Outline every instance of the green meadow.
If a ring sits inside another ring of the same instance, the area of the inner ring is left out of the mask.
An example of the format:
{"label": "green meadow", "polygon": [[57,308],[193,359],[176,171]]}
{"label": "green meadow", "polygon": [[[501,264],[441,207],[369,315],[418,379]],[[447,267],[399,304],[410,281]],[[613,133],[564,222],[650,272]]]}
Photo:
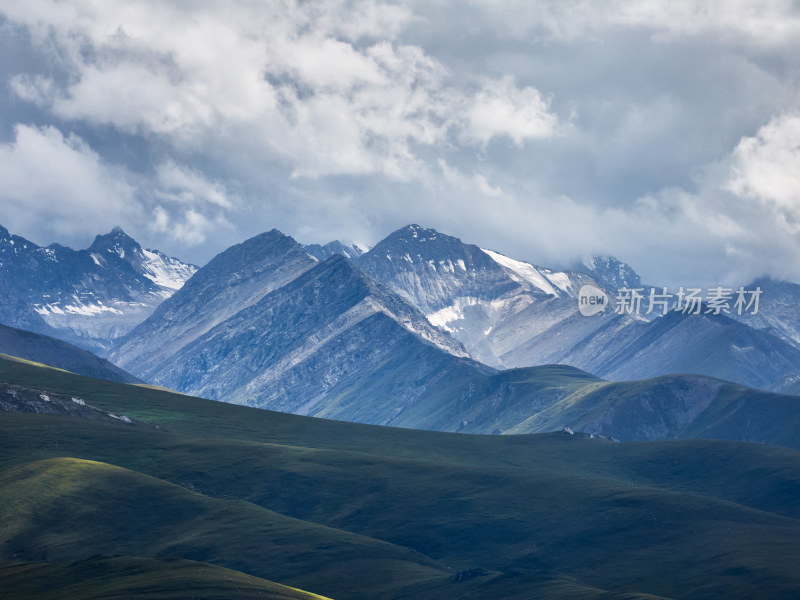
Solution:
{"label": "green meadow", "polygon": [[755,443],[705,440],[623,443],[559,432],[510,436],[486,436],[386,428],[290,415],[189,397],[167,391],[92,379],[9,358],[0,358],[1,384],[80,399],[101,411],[129,417],[133,422],[92,420],[57,414],[0,412],[0,585],[9,598],[313,598],[312,594],[339,599],[396,598],[446,599],[523,598],[797,598],[800,592],[800,451]]}

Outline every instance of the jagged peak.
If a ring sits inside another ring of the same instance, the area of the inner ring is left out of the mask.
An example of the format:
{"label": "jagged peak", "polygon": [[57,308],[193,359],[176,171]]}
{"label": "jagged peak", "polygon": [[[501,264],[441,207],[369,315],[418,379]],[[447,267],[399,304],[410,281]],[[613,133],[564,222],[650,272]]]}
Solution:
{"label": "jagged peak", "polygon": [[119,226],[115,226],[109,233],[96,236],[94,241],[88,249],[91,252],[107,252],[116,253],[125,259],[125,254],[133,251],[142,249],[139,243],[130,236]]}
{"label": "jagged peak", "polygon": [[590,274],[596,278],[598,282],[610,288],[617,289],[624,287],[637,287],[641,285],[641,278],[630,265],[610,255],[597,255],[584,262],[584,266],[588,268]]}
{"label": "jagged peak", "polygon": [[430,244],[442,249],[449,247],[464,247],[469,245],[464,243],[460,239],[440,232],[431,228],[426,228],[415,224],[411,224],[394,231],[376,245],[367,253],[364,256],[379,254],[383,254],[388,251],[397,251],[401,248],[408,248],[422,244]]}
{"label": "jagged peak", "polygon": [[432,228],[426,228],[416,224],[409,224],[397,230],[392,234],[389,237],[393,236],[399,238],[413,239],[419,242],[424,242],[442,239],[457,239],[447,235],[443,234]]}
{"label": "jagged peak", "polygon": [[317,244],[308,244],[303,247],[313,256],[319,260],[325,260],[335,254],[340,254],[350,259],[354,259],[364,254],[367,250],[353,242],[334,240],[323,245]]}

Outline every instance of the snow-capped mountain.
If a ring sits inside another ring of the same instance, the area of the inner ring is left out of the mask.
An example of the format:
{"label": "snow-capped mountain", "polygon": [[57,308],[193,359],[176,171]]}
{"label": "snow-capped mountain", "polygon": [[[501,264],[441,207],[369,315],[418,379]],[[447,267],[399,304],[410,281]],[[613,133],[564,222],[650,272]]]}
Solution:
{"label": "snow-capped mountain", "polygon": [[[319,262],[294,240],[274,230],[232,247],[215,258],[146,320],[118,343],[110,358],[150,382],[199,395],[292,412],[370,421],[372,417],[385,422],[394,409],[378,410],[370,405],[378,402],[401,409],[439,379],[445,384],[461,370],[474,375],[493,371],[469,359],[467,351],[455,340],[429,323],[423,315],[387,287],[338,254]],[[384,390],[379,394],[370,394],[377,388]]]}
{"label": "snow-capped mountain", "polygon": [[732,317],[757,329],[764,330],[800,348],[800,285],[790,282],[774,280],[770,278],[760,278],[744,288],[750,291],[760,290],[759,301],[759,309],[757,313],[748,312],[742,315],[732,314]]}
{"label": "snow-capped mountain", "polygon": [[[762,287],[762,302],[758,315],[706,314],[694,315],[649,309],[649,291],[662,292],[662,288],[643,285],[638,274],[628,265],[612,257],[594,257],[581,270],[555,271],[480,248],[434,230],[411,225],[394,232],[354,262],[420,309],[431,323],[459,340],[475,359],[496,368],[517,368],[545,364],[568,364],[607,379],[641,379],[672,373],[694,373],[727,379],[750,386],[779,391],[800,390],[800,285],[765,280],[752,284]],[[608,302],[606,310],[588,318],[578,311],[578,291],[587,284],[605,291]],[[613,305],[619,290],[639,289],[642,297],[640,311],[617,312]]]}
{"label": "snow-capped mountain", "polygon": [[195,267],[153,250],[146,250],[117,227],[107,235],[98,236],[88,249],[76,251],[57,244],[41,247],[0,227],[0,284],[5,293],[0,303],[0,319],[5,324],[35,331],[56,337],[95,351],[104,352],[113,339],[125,334],[150,315],[157,306],[172,294],[196,271]]}
{"label": "snow-capped mountain", "polygon": [[319,260],[325,260],[337,254],[349,259],[356,259],[368,250],[354,243],[347,243],[337,240],[335,240],[324,245],[314,244],[308,244],[304,246],[305,250],[310,254]]}
{"label": "snow-capped mountain", "polygon": [[640,276],[627,264],[611,256],[597,256],[584,263],[586,269],[586,273],[594,279],[604,289],[608,292],[615,292],[620,289],[625,288],[633,289],[643,287]]}
{"label": "snow-capped mountain", "polygon": [[[416,225],[398,230],[361,257],[350,260],[338,252],[321,262],[290,237],[273,230],[226,250],[199,271],[144,322],[117,343],[110,359],[142,379],[187,393],[287,412],[369,423],[470,432],[540,431],[539,426],[550,428],[560,412],[553,407],[570,394],[589,393],[602,381],[564,365],[498,370],[473,359],[488,355],[516,368],[553,362],[576,366],[619,379],[644,378],[675,372],[714,375],[765,388],[780,386],[780,378],[800,363],[800,352],[779,339],[721,315],[673,313],[649,320],[634,314],[617,314],[612,308],[589,318],[578,312],[578,291],[586,283],[604,289],[641,285],[631,267],[607,257],[595,260],[589,272],[552,270],[517,260]],[[640,388],[659,397],[658,417],[678,424],[657,435],[671,435],[681,423],[695,422],[694,403],[672,410],[669,397],[680,401],[685,375],[678,375],[665,396],[658,382],[642,382]],[[613,402],[614,395],[592,396],[592,410],[604,415],[596,403]],[[741,414],[744,420],[758,407],[756,402]],[[538,426],[534,415],[551,415]],[[631,439],[647,439],[639,429]]]}
{"label": "snow-capped mountain", "polygon": [[116,255],[130,264],[136,272],[149,279],[162,289],[175,291],[181,288],[188,279],[197,271],[197,267],[166,255],[157,250],[144,249],[120,228],[116,226],[109,234],[97,236],[88,250],[95,262],[101,262],[107,254]]}
{"label": "snow-capped mountain", "polygon": [[[583,284],[602,285],[589,275],[575,271],[563,272],[541,267],[463,242],[457,238],[415,225],[409,225],[393,233],[355,261],[363,269],[389,286],[423,312],[431,323],[449,333],[469,350],[474,358],[496,368],[527,366],[555,362],[552,357],[567,349],[601,325],[604,318],[613,318],[610,314],[596,319],[576,319],[560,334],[554,335],[554,328],[577,312],[577,294]],[[552,339],[558,339],[559,347],[552,348]],[[541,337],[542,346],[531,342]]]}

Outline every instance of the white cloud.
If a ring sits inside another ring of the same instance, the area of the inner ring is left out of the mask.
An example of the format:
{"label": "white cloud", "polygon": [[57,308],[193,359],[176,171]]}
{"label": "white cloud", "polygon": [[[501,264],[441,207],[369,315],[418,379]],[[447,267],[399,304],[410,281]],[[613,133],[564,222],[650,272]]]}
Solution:
{"label": "white cloud", "polygon": [[614,16],[614,20],[625,25],[649,27],[672,36],[700,36],[715,35],[727,40],[770,46],[790,42],[797,42],[800,37],[800,16],[795,3],[789,0],[673,0],[666,2],[655,0],[633,0],[619,3],[619,12]]}
{"label": "white cloud", "polygon": [[238,132],[231,145],[251,147],[269,161],[281,161],[296,176],[359,175],[378,173],[402,179],[424,175],[426,168],[416,147],[446,145],[454,132],[465,142],[484,145],[493,138],[507,136],[519,145],[528,138],[552,136],[556,120],[539,91],[530,86],[518,88],[509,76],[496,81],[476,78],[479,90],[474,97],[453,82],[447,69],[417,46],[392,41],[412,17],[406,7],[368,2],[284,2],[254,5],[242,4],[232,11],[227,3],[175,4],[139,0],[96,3],[74,11],[39,0],[31,4],[12,2],[4,13],[43,35],[53,36],[72,59],[70,81],[63,86],[38,74],[18,74],[13,88],[19,98],[39,104],[62,118],[115,127],[127,132],[159,135],[182,151],[223,143],[230,131]]}
{"label": "white cloud", "polygon": [[[268,3],[203,0],[198,2],[7,0],[0,11],[13,25],[27,27],[41,63],[21,61],[9,82],[15,111],[80,132],[86,142],[49,128],[20,128],[17,141],[1,147],[11,166],[0,170],[14,185],[1,193],[15,216],[49,212],[36,185],[65,178],[68,170],[83,174],[87,194],[66,190],[70,210],[52,206],[58,227],[98,229],[93,222],[79,222],[78,212],[99,212],[100,197],[111,198],[101,219],[136,223],[156,239],[188,245],[207,241],[207,257],[245,236],[274,226],[321,243],[334,236],[376,240],[391,228],[414,220],[527,260],[556,264],[593,253],[612,253],[633,263],[655,282],[684,283],[693,276],[713,282],[741,279],[769,271],[800,279],[798,230],[797,117],[800,11],[788,0],[609,1],[572,0],[439,2],[344,0],[280,0]],[[33,159],[35,141],[54,150],[49,170]],[[116,137],[124,142],[101,158]]]}
{"label": "white cloud", "polygon": [[[200,172],[178,164],[170,160],[158,166],[152,178],[137,176],[124,168],[108,164],[82,139],[74,134],[65,136],[55,126],[38,127],[17,125],[13,142],[0,145],[0,204],[4,226],[17,233],[47,240],[74,241],[123,223],[131,231],[152,229],[189,245],[194,245],[205,241],[207,233],[216,228],[230,228],[225,213],[234,207],[234,201],[222,183],[211,181]],[[151,210],[153,199],[161,203]]]}
{"label": "white cloud", "polygon": [[730,178],[725,187],[741,198],[755,202],[776,220],[776,225],[793,234],[800,234],[800,114],[787,114],[773,119],[759,130],[755,136],[742,138],[733,153]]}
{"label": "white cloud", "polygon": [[16,128],[14,141],[0,146],[0,202],[3,207],[4,226],[20,231],[41,230],[50,235],[70,236],[86,232],[87,225],[101,228],[110,227],[137,217],[137,206],[134,200],[134,187],[125,181],[119,172],[108,165],[80,138],[73,135],[65,136],[54,127],[35,127],[20,125]]}
{"label": "white cloud", "polygon": [[156,179],[160,188],[158,195],[163,199],[167,199],[180,204],[197,204],[208,203],[228,210],[234,206],[225,187],[221,182],[210,181],[201,173],[196,170],[183,166],[179,166],[173,160],[169,160],[159,165],[156,170]]}
{"label": "white cloud", "polygon": [[51,78],[40,75],[34,75],[23,73],[12,77],[9,82],[9,87],[16,96],[22,100],[42,106],[50,105],[54,100],[57,92],[55,84]]}
{"label": "white cloud", "polygon": [[176,164],[172,159],[156,166],[154,181],[147,183],[158,203],[152,210],[154,220],[150,225],[150,230],[190,246],[195,246],[205,242],[209,233],[219,229],[228,229],[232,227],[225,214],[235,207],[238,200],[229,193],[225,185],[217,181],[211,181],[202,173],[195,169]]}
{"label": "white cloud", "polygon": [[535,2],[523,0],[471,0],[471,4],[480,11],[481,18],[475,20],[483,27],[494,27],[516,38],[543,34],[559,40],[573,41],[579,38],[608,36],[621,30],[647,30],[662,40],[675,40],[687,37],[713,37],[723,41],[770,47],[788,43],[796,43],[800,36],[800,15],[794,2],[786,0],[613,0],[602,2],[591,0],[542,0]]}
{"label": "white cloud", "polygon": [[224,218],[220,216],[215,219],[210,218],[204,214],[192,208],[175,211],[171,213],[162,206],[156,206],[153,211],[153,220],[150,225],[150,229],[157,233],[164,234],[173,239],[190,246],[198,245],[205,242],[209,233],[221,227],[226,227],[230,226]]}
{"label": "white cloud", "polygon": [[507,136],[519,146],[527,139],[551,137],[556,132],[557,118],[549,111],[549,102],[542,97],[539,91],[528,86],[521,89],[517,87],[512,76],[505,76],[499,81],[484,81],[481,90],[471,102],[466,112],[466,119],[468,124],[463,133],[466,139],[475,139],[484,145],[497,136]]}

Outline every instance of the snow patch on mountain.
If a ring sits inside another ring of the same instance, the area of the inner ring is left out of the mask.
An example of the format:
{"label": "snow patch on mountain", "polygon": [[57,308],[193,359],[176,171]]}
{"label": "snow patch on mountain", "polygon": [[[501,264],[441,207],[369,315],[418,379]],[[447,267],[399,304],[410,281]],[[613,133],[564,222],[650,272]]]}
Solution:
{"label": "snow patch on mountain", "polygon": [[335,254],[339,254],[349,259],[355,259],[367,252],[368,248],[361,244],[355,242],[335,240],[324,245],[314,244],[309,244],[304,246],[305,250],[316,259],[320,261],[325,260]]}
{"label": "snow patch on mountain", "polygon": [[187,264],[158,252],[147,249],[141,249],[144,259],[141,264],[143,275],[152,281],[157,285],[168,290],[176,291],[181,288],[188,279],[198,270],[194,265]]}
{"label": "snow patch on mountain", "polygon": [[547,279],[557,287],[569,295],[574,295],[575,293],[573,283],[569,275],[563,272],[553,272],[548,269],[541,269]]}
{"label": "snow patch on mountain", "polygon": [[104,305],[102,302],[86,304],[73,297],[75,304],[63,304],[63,308],[57,304],[49,304],[43,305],[37,304],[33,307],[35,311],[42,316],[55,315],[63,315],[68,314],[89,316],[96,315],[107,312],[120,315],[124,312],[112,307]]}
{"label": "snow patch on mountain", "polygon": [[481,250],[507,271],[511,278],[520,283],[528,283],[541,290],[549,295],[558,296],[562,295],[556,289],[566,292],[571,284],[568,275],[564,273],[552,273],[546,274],[541,271],[529,263],[516,260],[496,252],[481,248]]}
{"label": "snow patch on mountain", "polygon": [[465,306],[473,306],[478,304],[478,298],[467,297],[465,298],[459,298],[457,302],[450,306],[448,306],[426,316],[426,318],[431,324],[444,330],[450,333],[454,333],[454,329],[448,326],[452,323],[465,318],[463,310]]}

